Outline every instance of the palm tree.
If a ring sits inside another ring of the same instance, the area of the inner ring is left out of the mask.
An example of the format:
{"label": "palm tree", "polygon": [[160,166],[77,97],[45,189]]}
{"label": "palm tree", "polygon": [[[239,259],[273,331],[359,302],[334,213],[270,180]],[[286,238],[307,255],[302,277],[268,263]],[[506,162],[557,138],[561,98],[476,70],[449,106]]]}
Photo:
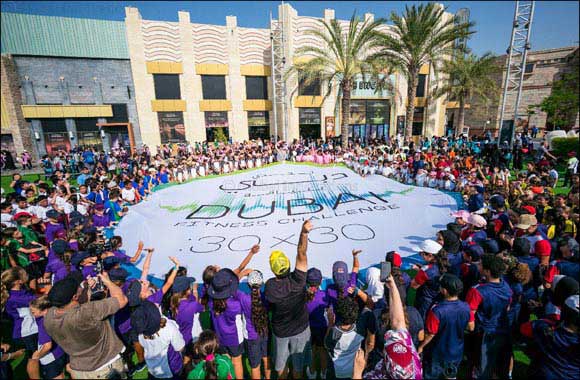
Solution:
{"label": "palm tree", "polygon": [[475,23],[460,23],[455,17],[447,17],[444,8],[438,4],[430,3],[418,5],[406,6],[405,11],[401,16],[392,11],[390,18],[392,24],[390,33],[383,33],[378,44],[379,52],[374,54],[372,58],[383,58],[385,65],[397,70],[406,77],[408,85],[405,135],[411,137],[412,129],[416,91],[420,69],[423,65],[431,63],[436,76],[438,67],[443,59],[450,57],[454,50],[454,41],[466,38],[474,32],[470,30]]}
{"label": "palm tree", "polygon": [[499,67],[496,61],[496,57],[489,52],[480,57],[473,54],[466,55],[458,54],[453,59],[443,62],[440,72],[450,79],[433,93],[434,98],[446,95],[448,99],[459,102],[458,119],[458,125],[455,132],[463,130],[465,115],[465,105],[470,102],[473,96],[476,94],[483,104],[488,104],[494,96],[498,95],[499,89],[493,76],[499,72]]}
{"label": "palm tree", "polygon": [[295,52],[298,57],[303,56],[310,59],[295,63],[287,73],[287,77],[295,73],[306,86],[317,82],[326,86],[326,92],[323,99],[327,98],[337,85],[341,102],[341,135],[343,148],[348,147],[348,130],[351,90],[356,77],[360,75],[371,77],[378,82],[377,91],[387,86],[384,80],[389,76],[379,77],[380,70],[379,60],[370,58],[370,49],[372,45],[376,45],[377,38],[381,35],[377,28],[386,20],[378,19],[373,21],[369,19],[362,21],[354,13],[346,30],[335,18],[330,21],[318,20],[323,28],[308,30],[307,33],[323,40],[323,46],[319,47],[311,45],[300,48]]}

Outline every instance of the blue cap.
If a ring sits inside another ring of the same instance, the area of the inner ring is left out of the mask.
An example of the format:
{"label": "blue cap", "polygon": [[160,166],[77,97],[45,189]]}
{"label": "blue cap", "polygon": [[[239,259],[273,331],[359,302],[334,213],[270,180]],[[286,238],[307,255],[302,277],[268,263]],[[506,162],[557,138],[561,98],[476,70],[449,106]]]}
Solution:
{"label": "blue cap", "polygon": [[145,301],[134,310],[131,316],[131,325],[135,333],[150,336],[156,333],[160,328],[161,314],[157,306],[153,303],[149,301]]}
{"label": "blue cap", "polygon": [[108,271],[112,269],[121,262],[119,258],[115,256],[109,256],[103,259],[103,269],[106,271]]}
{"label": "blue cap", "polygon": [[68,243],[64,240],[57,239],[59,240],[54,240],[51,246],[52,250],[56,255],[60,255],[63,254],[68,247]]}
{"label": "blue cap", "polygon": [[79,266],[79,265],[82,261],[90,256],[89,252],[85,251],[81,251],[83,252],[78,252],[73,255],[71,259],[71,263],[75,266]]}
{"label": "blue cap", "polygon": [[322,276],[321,271],[316,268],[311,268],[307,271],[306,282],[309,285],[320,285],[322,281]]}
{"label": "blue cap", "polygon": [[500,252],[500,248],[498,243],[496,240],[492,239],[488,239],[488,240],[481,241],[480,244],[484,249],[487,253],[491,253],[496,254]]}
{"label": "blue cap", "polygon": [[473,261],[479,261],[480,259],[484,254],[485,253],[483,249],[480,245],[476,244],[474,244],[467,246],[464,250],[464,251],[472,260]]}
{"label": "blue cap", "polygon": [[181,276],[177,277],[176,277],[173,285],[171,289],[173,293],[179,293],[184,291],[190,287],[192,283],[195,283],[195,278],[191,277]]}
{"label": "blue cap", "polygon": [[125,269],[121,268],[112,268],[108,273],[109,277],[111,281],[125,281],[129,275],[129,274]]}

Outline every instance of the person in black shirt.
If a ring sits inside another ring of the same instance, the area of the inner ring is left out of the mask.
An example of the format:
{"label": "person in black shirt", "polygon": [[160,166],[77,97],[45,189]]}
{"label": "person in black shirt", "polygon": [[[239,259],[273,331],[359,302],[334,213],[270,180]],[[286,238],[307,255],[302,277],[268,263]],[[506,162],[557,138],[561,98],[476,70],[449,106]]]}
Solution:
{"label": "person in black shirt", "polygon": [[275,349],[275,369],[278,373],[278,378],[285,378],[287,374],[287,358],[292,357],[294,378],[302,378],[302,373],[305,348],[310,339],[309,317],[306,306],[306,284],[308,235],[312,227],[311,221],[306,221],[302,226],[297,252],[296,263],[294,271],[290,272],[290,262],[284,253],[280,251],[273,251],[270,256],[270,266],[276,277],[268,280],[265,286],[265,296],[272,312],[272,324]]}

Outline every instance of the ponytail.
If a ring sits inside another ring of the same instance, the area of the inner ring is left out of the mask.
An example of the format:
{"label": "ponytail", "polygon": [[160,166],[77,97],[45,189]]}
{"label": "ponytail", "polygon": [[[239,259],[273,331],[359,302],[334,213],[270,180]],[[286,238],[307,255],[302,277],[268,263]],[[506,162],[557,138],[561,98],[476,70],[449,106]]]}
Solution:
{"label": "ponytail", "polygon": [[252,314],[251,319],[257,332],[260,336],[264,337],[268,335],[268,318],[266,310],[262,303],[261,299],[260,288],[258,287],[251,287],[251,312]]}
{"label": "ponytail", "polygon": [[218,316],[224,312],[225,312],[227,308],[227,304],[226,299],[213,299],[213,310],[216,315],[217,316]]}
{"label": "ponytail", "polygon": [[186,297],[189,290],[190,289],[187,289],[183,291],[178,293],[175,293],[170,296],[169,303],[169,308],[171,312],[172,317],[175,319],[177,315],[177,311],[179,306],[180,301]]}
{"label": "ponytail", "polygon": [[441,275],[447,273],[449,269],[449,263],[447,255],[447,251],[444,250],[446,249],[442,249],[435,255],[435,261],[438,267],[439,271]]}
{"label": "ponytail", "polygon": [[71,271],[71,260],[73,253],[73,251],[71,250],[65,250],[65,252],[63,254],[61,259],[62,261],[65,265],[67,273],[68,275]]}
{"label": "ponytail", "polygon": [[194,345],[194,352],[205,361],[204,365],[204,369],[206,374],[204,379],[218,379],[217,372],[217,365],[215,359],[215,354],[217,350],[219,345],[217,337],[215,333],[211,330],[204,330],[200,335],[197,341]]}

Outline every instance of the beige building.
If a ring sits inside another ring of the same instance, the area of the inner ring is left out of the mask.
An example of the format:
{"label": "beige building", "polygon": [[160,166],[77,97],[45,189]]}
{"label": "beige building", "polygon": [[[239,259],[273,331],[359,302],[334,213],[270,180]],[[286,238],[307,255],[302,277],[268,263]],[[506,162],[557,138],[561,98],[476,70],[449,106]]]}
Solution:
{"label": "beige building", "polygon": [[[275,86],[283,86],[279,76],[276,81],[272,58],[272,45],[285,59],[284,72],[295,62],[306,57],[298,57],[295,53],[300,47],[311,44],[321,46],[321,41],[309,34],[308,30],[321,29],[320,18],[329,21],[334,18],[334,11],[327,8],[321,18],[300,16],[289,4],[281,4],[278,10],[279,18],[272,21],[270,29],[246,28],[238,27],[236,16],[227,16],[225,26],[190,23],[189,12],[179,12],[179,22],[170,22],[143,20],[137,8],[126,8],[126,30],[141,136],[144,143],[153,147],[168,142],[214,140],[222,132],[233,141],[242,141],[259,137],[268,138],[276,134],[279,138],[320,137],[340,135],[340,113],[337,107],[336,90],[324,100],[322,86],[302,86],[295,77],[286,78],[285,99],[274,99]],[[390,78],[395,91],[374,91],[376,84],[360,77],[353,92],[353,103],[351,107],[351,136],[361,138],[392,136],[404,125],[407,85],[404,77],[395,73]],[[446,109],[450,105],[442,98],[430,101],[428,95],[436,85],[431,67],[425,66],[421,70],[415,116],[414,135],[443,135]],[[344,27],[348,27],[348,21],[340,20]],[[373,18],[374,14],[364,14],[365,18]],[[388,32],[389,26],[384,24],[383,31]],[[276,33],[284,39],[272,38]]]}
{"label": "beige building", "polygon": [[[560,48],[532,51],[528,53],[520,102],[518,112],[519,126],[527,124],[531,127],[535,125],[541,130],[552,130],[553,128],[547,121],[547,115],[536,106],[552,93],[552,82],[560,78],[561,74],[579,70],[580,49],[576,46],[569,46]],[[486,105],[476,98],[471,103],[471,108],[466,111],[465,123],[472,135],[482,135],[484,130],[489,130],[496,136],[500,120],[502,93],[501,92],[493,101]],[[507,56],[503,55],[497,58],[497,64],[503,67],[503,71],[496,75],[495,80],[498,88],[503,89],[506,73],[505,68]],[[504,119],[513,121],[514,117],[515,94],[510,94],[506,100],[506,111]],[[457,115],[448,113],[449,128],[453,128],[453,124],[457,119]],[[578,128],[578,115],[575,120],[571,120],[571,127]]]}

